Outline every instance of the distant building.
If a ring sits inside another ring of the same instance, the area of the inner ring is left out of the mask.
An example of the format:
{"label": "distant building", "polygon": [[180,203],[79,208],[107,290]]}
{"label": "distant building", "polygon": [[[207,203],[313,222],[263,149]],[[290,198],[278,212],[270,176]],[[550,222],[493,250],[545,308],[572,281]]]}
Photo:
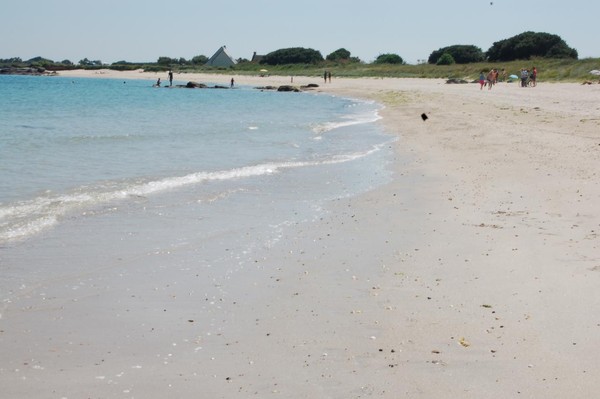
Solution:
{"label": "distant building", "polygon": [[205,65],[209,66],[220,67],[229,67],[235,65],[236,61],[226,52],[226,46],[222,46],[222,47],[218,49],[212,57],[207,61]]}
{"label": "distant building", "polygon": [[260,61],[266,56],[262,55],[258,55],[256,54],[258,53],[254,52],[252,57],[251,62],[256,63],[260,63]]}

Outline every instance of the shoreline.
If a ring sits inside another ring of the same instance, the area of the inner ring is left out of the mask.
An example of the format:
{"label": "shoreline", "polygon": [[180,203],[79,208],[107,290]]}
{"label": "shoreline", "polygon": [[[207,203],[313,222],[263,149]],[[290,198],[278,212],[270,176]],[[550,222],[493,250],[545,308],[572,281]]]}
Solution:
{"label": "shoreline", "polygon": [[[191,81],[201,83],[209,82],[229,87],[231,78],[234,78],[236,85],[274,86],[287,85],[301,86],[311,83],[321,84],[323,78],[298,76],[291,77],[285,76],[271,76],[223,74],[189,73],[174,72],[173,82],[179,84],[184,84]],[[162,87],[168,87],[168,76],[166,72],[146,72],[142,70],[126,71],[115,71],[107,69],[93,71],[89,70],[83,70],[61,71],[57,76],[70,77],[124,79],[147,80],[150,84],[154,84],[158,78],[161,78]]]}
{"label": "shoreline", "polygon": [[[600,388],[600,362],[594,352],[600,342],[599,296],[600,262],[598,258],[600,141],[597,99],[600,89],[576,84],[552,84],[523,89],[505,83],[481,92],[478,85],[447,85],[441,80],[397,79],[335,79],[324,85],[318,78],[294,77],[294,84],[318,83],[317,91],[340,96],[368,99],[384,104],[381,123],[387,132],[397,137],[392,182],[360,196],[332,201],[327,215],[318,223],[290,228],[279,245],[257,254],[258,268],[245,271],[231,285],[231,297],[215,312],[214,333],[193,344],[207,353],[201,360],[181,352],[177,369],[133,369],[137,351],[160,350],[146,341],[126,346],[130,332],[115,325],[115,340],[124,344],[110,360],[114,375],[125,369],[135,387],[128,396],[118,384],[106,384],[116,376],[77,382],[68,397],[82,393],[109,396],[116,392],[128,397],[178,396],[191,397],[201,391],[208,396],[350,397],[421,398],[592,397]],[[290,84],[287,77],[249,77],[233,75],[237,84]],[[109,73],[86,77],[141,78],[153,82],[158,75]],[[227,82],[231,75],[184,75],[187,80]],[[133,310],[142,306],[124,294],[123,306]],[[2,369],[0,379],[5,387],[16,374]],[[167,339],[174,326],[161,326]],[[184,288],[173,288],[173,295],[184,296]],[[78,312],[87,313],[83,303],[76,307]],[[57,379],[54,388],[70,383]],[[54,345],[59,352],[71,350]],[[244,285],[244,276],[254,283]]]}

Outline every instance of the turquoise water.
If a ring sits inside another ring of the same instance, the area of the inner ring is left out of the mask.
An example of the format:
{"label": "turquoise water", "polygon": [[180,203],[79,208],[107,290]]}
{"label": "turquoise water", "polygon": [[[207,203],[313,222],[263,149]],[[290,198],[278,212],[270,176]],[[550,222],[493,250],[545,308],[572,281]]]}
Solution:
{"label": "turquoise water", "polygon": [[[292,218],[287,212],[293,208],[304,208],[301,218],[309,218],[322,201],[341,196],[354,195],[384,182],[388,177],[386,166],[390,137],[382,133],[377,125],[377,104],[313,93],[284,93],[261,91],[251,87],[231,89],[179,89],[153,88],[151,82],[138,80],[95,79],[52,77],[0,76],[0,243],[7,245],[47,234],[58,226],[84,218],[84,223],[93,223],[94,214],[116,206],[123,209],[141,200],[192,202],[217,219],[246,208],[253,225],[280,223]],[[266,215],[254,215],[257,193],[269,193],[272,205]],[[210,232],[216,226],[203,226]]]}

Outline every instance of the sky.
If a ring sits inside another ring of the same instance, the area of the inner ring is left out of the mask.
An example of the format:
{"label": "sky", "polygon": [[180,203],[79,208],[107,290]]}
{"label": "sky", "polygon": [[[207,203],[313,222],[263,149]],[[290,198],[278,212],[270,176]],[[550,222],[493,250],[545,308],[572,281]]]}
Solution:
{"label": "sky", "polygon": [[123,60],[133,62],[155,62],[160,56],[190,59],[198,55],[212,56],[223,44],[234,59],[242,58],[251,59],[253,52],[264,54],[283,48],[302,47],[318,50],[324,57],[342,47],[366,62],[372,62],[379,54],[392,53],[400,55],[407,63],[414,64],[427,59],[432,52],[442,47],[459,44],[474,45],[486,51],[496,42],[527,31],[542,32],[558,35],[579,52],[579,58],[600,57],[600,25],[597,21],[600,10],[600,2],[588,0],[459,0],[455,1],[441,0],[305,0],[297,1],[275,0],[160,0],[0,0],[0,58],[20,57],[23,61],[39,56],[56,61],[69,60],[76,63],[85,58],[110,63]]}

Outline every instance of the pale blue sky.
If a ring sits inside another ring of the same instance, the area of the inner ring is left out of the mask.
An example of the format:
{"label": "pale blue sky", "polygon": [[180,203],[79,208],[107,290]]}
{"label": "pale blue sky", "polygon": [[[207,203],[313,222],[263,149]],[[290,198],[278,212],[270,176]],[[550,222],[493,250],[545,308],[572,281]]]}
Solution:
{"label": "pale blue sky", "polygon": [[110,63],[121,60],[134,61],[155,61],[161,56],[189,59],[201,54],[209,57],[223,44],[233,58],[251,58],[253,51],[263,54],[285,47],[305,47],[319,50],[324,56],[342,47],[369,63],[382,53],[397,53],[409,64],[428,57],[431,52],[445,46],[457,44],[473,44],[485,51],[495,42],[526,31],[545,32],[561,36],[569,46],[578,50],[580,58],[600,57],[599,28],[600,2],[588,0],[494,0],[492,6],[489,0],[444,1],[440,0],[372,0],[368,1],[346,0],[226,0],[222,1],[182,0],[177,1],[135,0],[0,0],[0,58],[20,57],[25,60],[39,55],[57,61],[68,59],[76,63],[84,58]]}

